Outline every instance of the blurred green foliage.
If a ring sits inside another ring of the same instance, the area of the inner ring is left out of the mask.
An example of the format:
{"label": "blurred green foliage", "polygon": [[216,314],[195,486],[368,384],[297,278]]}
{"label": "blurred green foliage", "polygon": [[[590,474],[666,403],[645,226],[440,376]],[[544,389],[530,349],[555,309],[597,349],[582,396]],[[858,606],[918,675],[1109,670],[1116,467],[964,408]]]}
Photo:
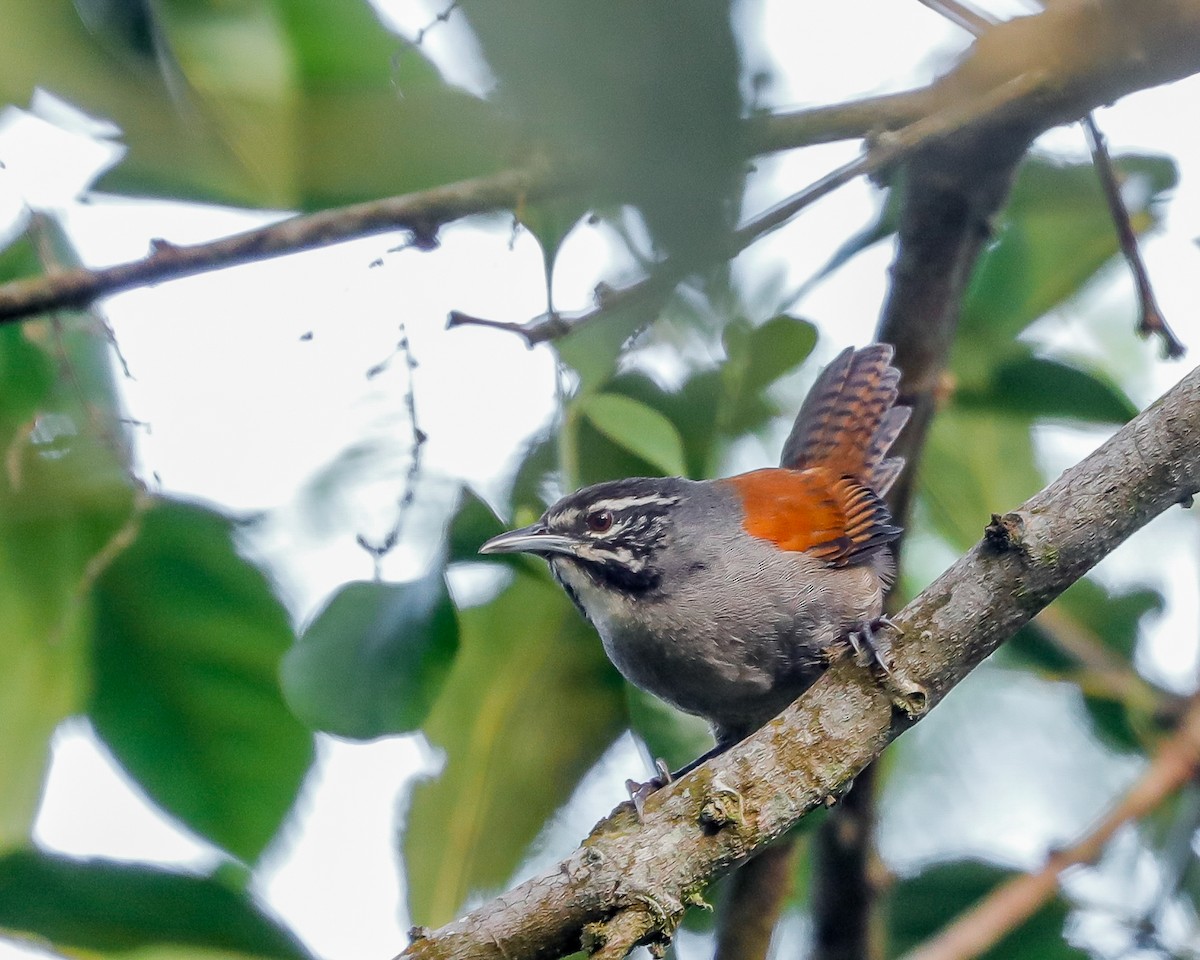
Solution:
{"label": "blurred green foliage", "polygon": [[[627,686],[605,659],[592,632],[540,564],[518,556],[486,558],[504,586],[475,606],[456,606],[445,577],[507,523],[465,489],[432,569],[411,583],[347,583],[297,636],[268,579],[238,553],[235,520],[210,509],[151,496],[134,481],[106,331],[95,316],[76,312],[0,327],[0,758],[0,930],[89,956],[145,951],[278,958],[304,957],[293,936],[257,908],[244,882],[285,819],[312,761],[312,730],[360,739],[418,730],[445,757],[442,771],[414,789],[402,843],[412,919],[433,925],[452,918],[472,896],[504,886],[530,856],[530,846],[620,734],[630,729],[649,752],[679,766],[708,745],[703,725]],[[669,290],[582,327],[555,344],[569,384],[558,429],[529,443],[504,514],[523,524],[542,511],[555,490],[625,475],[717,475],[740,442],[775,435],[795,411],[780,409],[779,387],[806,375],[820,331],[781,303],[751,310],[755,290],[705,285],[738,211],[746,169],[739,49],[725,0],[661,7],[636,0],[469,0],[458,5],[497,84],[486,99],[447,84],[419,48],[391,34],[366,2],[169,0],[0,0],[0,99],[24,105],[35,84],[118,124],[129,153],[100,186],[126,193],[305,209],[411,191],[507,167],[534,154],[572,155],[590,177],[567,196],[513,211],[542,243],[548,280],[561,241],[582,217],[636,206],[654,247],[694,269],[686,297]],[[1119,253],[1103,197],[1088,165],[1026,161],[964,303],[948,396],[918,467],[918,533],[958,552],[976,541],[991,512],[1011,508],[1045,483],[1032,435],[1039,424],[1119,425],[1136,412],[1127,394],[1103,372],[1033,350],[1024,331],[1082,290]],[[202,878],[144,866],[64,859],[35,851],[29,835],[56,727],[67,717],[85,717],[116,760],[152,801],[239,864]],[[1158,692],[1146,682],[1097,688],[1095,670],[1053,631],[1063,624],[1131,677],[1141,622],[1163,605],[1153,589],[1116,594],[1085,580],[1009,646],[1008,662],[1082,688],[1096,736],[1124,751],[1144,755],[1154,743]],[[927,937],[1007,875],[999,867],[967,862],[935,865],[896,884],[889,897],[893,953]],[[1153,228],[1177,174],[1168,158],[1122,157],[1119,175],[1144,187],[1131,215],[1138,232]],[[1056,900],[991,956],[1071,956],[1061,933],[1070,905]],[[664,315],[706,349],[667,387],[643,360]],[[843,242],[813,283],[895,232],[900,194],[891,191],[874,222]],[[0,253],[0,281],[50,270],[37,226]],[[806,908],[808,859],[802,858],[794,909]]]}

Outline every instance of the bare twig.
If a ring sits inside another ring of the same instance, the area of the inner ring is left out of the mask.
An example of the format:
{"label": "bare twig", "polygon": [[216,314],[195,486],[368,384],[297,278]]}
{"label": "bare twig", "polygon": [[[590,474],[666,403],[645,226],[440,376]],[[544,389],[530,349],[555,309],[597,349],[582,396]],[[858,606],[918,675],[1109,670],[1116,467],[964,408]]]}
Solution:
{"label": "bare twig", "polygon": [[407,378],[404,396],[404,403],[409,422],[411,434],[410,461],[406,471],[403,490],[396,503],[396,513],[393,523],[380,542],[371,542],[363,533],[356,536],[356,543],[373,557],[375,580],[381,579],[382,558],[395,547],[402,535],[404,523],[416,495],[416,487],[420,472],[423,449],[428,437],[418,424],[415,393],[415,371],[419,365],[413,353],[406,325],[402,322],[399,326],[399,339],[389,355],[367,370],[367,378],[372,379],[385,371],[396,356],[403,356]]}
{"label": "bare twig", "polygon": [[[881,134],[871,148],[859,158],[842,165],[735,230],[725,255],[731,258],[768,233],[787,223],[805,208],[857,177],[872,174],[901,160],[920,149],[978,123],[1000,122],[1011,110],[1040,89],[1043,80],[1039,74],[1023,75],[966,103],[959,103],[916,121],[892,133]],[[653,301],[671,290],[686,274],[686,267],[667,259],[645,278],[618,289],[605,286],[597,290],[595,307],[573,314],[549,312],[523,324],[476,317],[455,311],[448,316],[448,326],[480,325],[518,334],[531,346],[557,338],[617,310]]]}
{"label": "bare twig", "polygon": [[446,7],[435,16],[433,20],[419,29],[413,39],[414,46],[421,46],[428,32],[443,23],[448,22],[450,18],[460,5],[460,0],[453,0]]}
{"label": "bare twig", "polygon": [[1031,916],[1057,892],[1060,875],[1071,866],[1094,862],[1118,828],[1151,812],[1196,776],[1200,763],[1200,698],[1194,696],[1176,732],[1160,748],[1148,768],[1119,802],[1082,838],[1067,848],[1053,852],[1041,870],[1014,878],[997,888],[933,938],[909,953],[904,960],[966,960],[980,955]]}
{"label": "bare twig", "polygon": [[1140,317],[1137,330],[1142,337],[1157,336],[1161,339],[1165,356],[1172,359],[1181,358],[1187,350],[1166,322],[1157,303],[1141,253],[1138,239],[1125,204],[1103,134],[1090,114],[1081,121],[1091,150],[1094,165],[1099,176],[1116,230],[1121,249],[1134,279],[1139,305]]}
{"label": "bare twig", "polygon": [[976,36],[980,36],[989,28],[996,24],[997,20],[989,15],[957,0],[918,0],[925,6],[966,31]]}
{"label": "bare twig", "polygon": [[441,225],[470,215],[510,207],[523,200],[537,199],[566,188],[573,180],[565,171],[552,171],[544,164],[422,191],[297,217],[207,243],[184,246],[156,241],[149,257],[95,270],[80,268],[52,272],[40,277],[13,281],[0,286],[0,322],[11,321],[54,308],[84,306],[99,297],[132,288],[283,254],[316,248],[356,237],[396,230],[410,230],[416,237],[431,241]]}

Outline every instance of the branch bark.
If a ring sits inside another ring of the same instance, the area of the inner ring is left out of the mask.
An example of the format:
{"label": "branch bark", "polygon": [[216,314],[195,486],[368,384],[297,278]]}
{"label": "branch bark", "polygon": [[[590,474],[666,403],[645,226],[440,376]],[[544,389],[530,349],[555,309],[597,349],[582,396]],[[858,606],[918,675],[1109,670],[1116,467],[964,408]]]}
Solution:
{"label": "branch bark", "polygon": [[[917,718],[897,711],[889,692],[850,661],[834,664],[806,695],[748,740],[647,799],[641,823],[629,803],[619,806],[564,862],[437,931],[420,931],[403,957],[502,960],[556,957],[580,947],[586,930],[589,945],[613,956],[641,941],[669,936],[687,906],[697,902],[706,883],[781,836],[808,812],[838,792]],[[895,644],[895,668],[899,675],[922,685],[928,705],[933,705],[1020,626],[1152,517],[1200,491],[1200,368],[1097,450],[1015,511],[996,518],[985,538],[896,617],[902,634]]]}

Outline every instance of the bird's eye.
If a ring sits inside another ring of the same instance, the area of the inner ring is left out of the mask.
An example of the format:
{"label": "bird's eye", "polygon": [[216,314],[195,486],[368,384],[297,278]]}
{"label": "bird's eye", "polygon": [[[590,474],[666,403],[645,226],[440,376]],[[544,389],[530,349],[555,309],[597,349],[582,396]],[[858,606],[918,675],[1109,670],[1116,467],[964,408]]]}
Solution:
{"label": "bird's eye", "polygon": [[613,521],[613,516],[611,512],[607,510],[598,510],[588,514],[586,518],[586,524],[589,530],[596,533],[602,533],[607,531],[612,527]]}

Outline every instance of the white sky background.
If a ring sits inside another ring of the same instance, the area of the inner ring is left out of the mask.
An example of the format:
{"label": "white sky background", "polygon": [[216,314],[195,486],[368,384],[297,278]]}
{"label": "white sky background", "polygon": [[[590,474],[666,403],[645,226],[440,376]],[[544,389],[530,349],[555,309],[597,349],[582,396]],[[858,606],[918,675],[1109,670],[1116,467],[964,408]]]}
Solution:
{"label": "white sky background", "polygon": [[[148,424],[139,452],[142,470],[168,491],[209,500],[236,511],[271,513],[253,548],[269,561],[298,620],[306,616],[342,581],[372,575],[372,561],[354,541],[389,529],[407,469],[411,434],[403,403],[408,374],[401,357],[373,380],[365,372],[391,354],[403,322],[420,365],[413,375],[420,426],[429,436],[417,499],[432,508],[448,506],[461,479],[495,499],[521,442],[551,415],[555,373],[548,349],[529,351],[513,336],[477,329],[443,330],[450,308],[499,319],[524,320],[544,310],[540,251],[526,233],[512,243],[506,222],[491,227],[450,226],[437,252],[388,252],[400,239],[386,236],[120,295],[104,304],[135,380],[124,382],[130,413]],[[1074,832],[1134,772],[1085,736],[1074,699],[1026,695],[1027,680],[984,679],[975,702],[971,738],[953,746],[957,766],[923,769],[890,792],[881,848],[899,867],[945,851],[947,842],[1028,865]],[[413,772],[436,764],[415,737],[355,746],[322,738],[319,768],[269,859],[259,893],[318,954],[331,958],[384,958],[398,951],[406,928],[395,856],[398,796]],[[785,0],[745,1],[747,54],[778,71],[769,102],[784,109],[911,87],[934,76],[967,39],[914,1],[850,0],[813,9]],[[81,722],[62,729],[35,836],[41,846],[69,853],[208,867],[214,852],[151,809],[98,748]],[[1113,147],[1165,152],[1178,160],[1182,177],[1163,232],[1144,251],[1165,314],[1198,356],[1200,329],[1194,310],[1200,253],[1200,155],[1191,130],[1200,80],[1131,97],[1097,116]],[[0,127],[0,224],[24,197],[65,209],[68,227],[89,264],[142,257],[152,236],[183,244],[214,238],[265,219],[233,210],[114,200],[72,205],[79,173],[47,170],[46,156],[65,155],[54,142],[22,163],[13,133]],[[1194,670],[1198,618],[1192,520],[1177,511],[1104,565],[1112,582],[1138,582],[1150,570],[1169,579],[1171,608],[1152,632],[1146,669],[1182,689]],[[743,256],[749,271],[775,265],[797,286],[874,213],[876,197],[857,182],[829,197]],[[867,252],[811,293],[797,308],[821,326],[820,358],[870,338],[885,287],[891,250],[885,245]],[[1144,405],[1191,368],[1157,361],[1157,347],[1133,338],[1133,293],[1122,271],[1114,269],[1078,307],[1067,308],[1075,322],[1051,346],[1096,353],[1088,323],[1129,329],[1122,379],[1134,368],[1135,401]],[[620,742],[539,846],[538,864],[557,858],[624,794],[622,784],[643,762],[629,739]],[[1045,784],[997,785],[986,777],[1006,748],[990,715],[1068,731],[1045,752]],[[771,158],[747,200],[748,213],[760,209],[857,153],[857,144],[840,144]],[[556,274],[556,305],[583,306],[612,261],[603,231],[582,229],[565,246]],[[427,559],[431,512],[410,517],[404,543],[383,561],[387,579],[411,578]],[[1047,466],[1058,470],[1090,450],[1096,436],[1048,430],[1042,443]],[[904,819],[916,798],[944,798],[946,831],[935,836]],[[402,30],[411,35],[441,7],[412,1],[388,5]],[[1045,138],[1055,149],[1083,155],[1082,134],[1072,127]],[[931,738],[952,727],[949,702],[915,733]],[[426,35],[430,55],[444,55],[454,19]],[[486,84],[481,75],[446,65],[459,83]],[[1180,544],[1179,562],[1162,564],[1162,543]],[[1002,16],[1024,9],[997,1],[988,8]],[[313,491],[330,479],[337,494],[322,500]],[[978,812],[1007,810],[1008,825]],[[0,943],[0,960],[24,952]],[[78,140],[69,154],[89,163]],[[773,460],[766,447],[751,467]]]}

